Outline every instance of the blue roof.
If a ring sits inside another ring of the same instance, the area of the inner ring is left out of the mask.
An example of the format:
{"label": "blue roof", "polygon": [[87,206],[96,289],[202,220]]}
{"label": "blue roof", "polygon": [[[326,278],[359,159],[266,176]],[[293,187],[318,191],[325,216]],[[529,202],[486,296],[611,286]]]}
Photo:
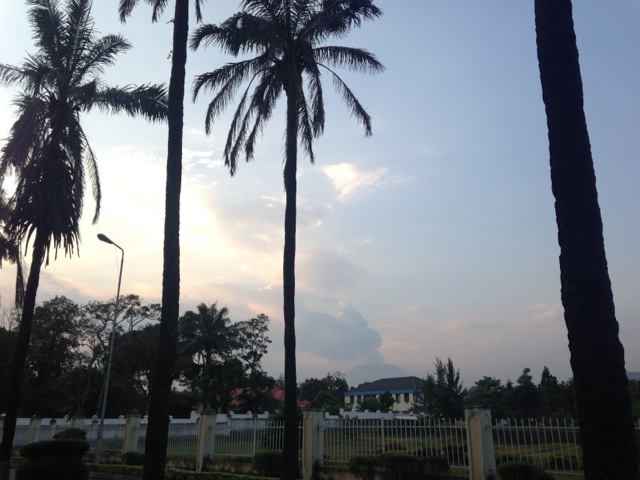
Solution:
{"label": "blue roof", "polygon": [[413,393],[422,393],[423,389],[424,381],[417,377],[414,376],[410,377],[401,377],[381,379],[376,381],[364,384],[345,393],[345,396],[372,395],[380,395],[388,391],[392,394]]}

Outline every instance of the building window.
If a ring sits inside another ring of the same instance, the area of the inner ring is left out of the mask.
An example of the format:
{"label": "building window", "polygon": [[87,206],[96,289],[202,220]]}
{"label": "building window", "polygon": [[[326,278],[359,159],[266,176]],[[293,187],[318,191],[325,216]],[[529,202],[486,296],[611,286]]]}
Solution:
{"label": "building window", "polygon": [[409,393],[404,393],[404,403],[408,403],[407,404],[410,402],[410,398]]}
{"label": "building window", "polygon": [[400,394],[395,394],[395,401],[396,403],[400,403]]}

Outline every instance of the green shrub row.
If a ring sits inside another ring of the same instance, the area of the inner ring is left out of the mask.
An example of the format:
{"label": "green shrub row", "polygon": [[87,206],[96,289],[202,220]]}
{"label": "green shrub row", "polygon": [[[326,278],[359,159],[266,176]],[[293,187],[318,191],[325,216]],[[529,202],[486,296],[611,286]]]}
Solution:
{"label": "green shrub row", "polygon": [[[172,468],[165,468],[165,480],[273,480],[274,477],[237,474],[217,472],[196,472],[191,470],[187,470]],[[122,475],[136,477],[142,477],[142,467],[140,466],[106,464],[88,464],[89,471],[111,474]]]}
{"label": "green shrub row", "polygon": [[523,461],[513,461],[502,463],[497,467],[498,479],[501,480],[554,480],[553,476],[534,464]]}
{"label": "green shrub row", "polygon": [[407,454],[386,452],[378,455],[369,455],[355,456],[351,458],[349,468],[351,472],[363,480],[373,480],[376,473],[382,471],[387,473],[393,480],[416,479],[422,479],[427,480],[445,478],[449,470],[449,465],[447,459],[439,456],[435,456],[424,458]]}

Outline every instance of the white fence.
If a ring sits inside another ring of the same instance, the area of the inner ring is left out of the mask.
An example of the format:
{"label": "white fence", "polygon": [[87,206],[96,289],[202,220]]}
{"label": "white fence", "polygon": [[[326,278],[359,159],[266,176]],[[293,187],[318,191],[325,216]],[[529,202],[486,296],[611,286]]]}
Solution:
{"label": "white fence", "polygon": [[[445,456],[452,468],[469,468],[469,440],[465,421],[440,419],[430,417],[367,413],[326,416],[319,423],[320,460],[326,466],[345,465],[354,455],[373,455],[390,451],[415,455],[420,457]],[[207,455],[211,457],[231,456],[252,458],[257,451],[282,449],[283,422],[272,419],[267,415],[228,415],[202,416],[193,413],[190,419],[171,419],[167,455],[196,458],[204,436],[212,439]],[[551,473],[580,474],[582,466],[581,450],[579,444],[579,428],[573,420],[545,419],[516,420],[505,419],[492,422],[491,431],[496,461],[524,460],[533,462]],[[19,419],[14,444],[18,446],[37,441],[48,440],[57,432],[72,427],[85,429],[90,447],[95,448],[98,424],[95,420],[72,419]],[[144,452],[146,429],[146,418],[133,417],[106,420],[103,435],[103,451],[108,452]],[[640,418],[634,425],[640,436]],[[301,440],[305,434],[300,425]]]}

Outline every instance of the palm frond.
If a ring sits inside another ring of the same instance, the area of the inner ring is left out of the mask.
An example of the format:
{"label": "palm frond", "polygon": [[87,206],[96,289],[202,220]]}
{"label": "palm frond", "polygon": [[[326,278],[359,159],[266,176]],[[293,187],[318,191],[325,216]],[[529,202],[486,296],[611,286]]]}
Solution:
{"label": "palm frond", "polygon": [[365,130],[365,136],[370,136],[372,132],[371,117],[366,111],[351,90],[341,78],[341,77],[328,67],[324,66],[332,75],[333,82],[336,89],[343,99],[351,113],[355,116],[357,121],[362,125]]}
{"label": "palm frond", "polygon": [[131,116],[141,116],[153,122],[163,121],[167,118],[168,104],[166,89],[163,85],[142,85],[143,86],[110,87],[101,89],[96,92],[95,97],[89,106],[96,106],[102,110],[111,113],[125,113]]}
{"label": "palm frond", "polygon": [[119,35],[107,35],[98,39],[94,39],[84,52],[80,59],[78,64],[72,69],[73,75],[70,83],[77,84],[88,76],[97,76],[103,74],[105,67],[115,64],[115,58],[118,54],[123,53],[131,48],[131,43]]}
{"label": "palm frond", "polygon": [[322,46],[314,49],[314,56],[317,62],[326,64],[335,67],[346,68],[350,70],[365,73],[380,73],[384,71],[384,67],[373,54],[364,49],[338,46]]}

